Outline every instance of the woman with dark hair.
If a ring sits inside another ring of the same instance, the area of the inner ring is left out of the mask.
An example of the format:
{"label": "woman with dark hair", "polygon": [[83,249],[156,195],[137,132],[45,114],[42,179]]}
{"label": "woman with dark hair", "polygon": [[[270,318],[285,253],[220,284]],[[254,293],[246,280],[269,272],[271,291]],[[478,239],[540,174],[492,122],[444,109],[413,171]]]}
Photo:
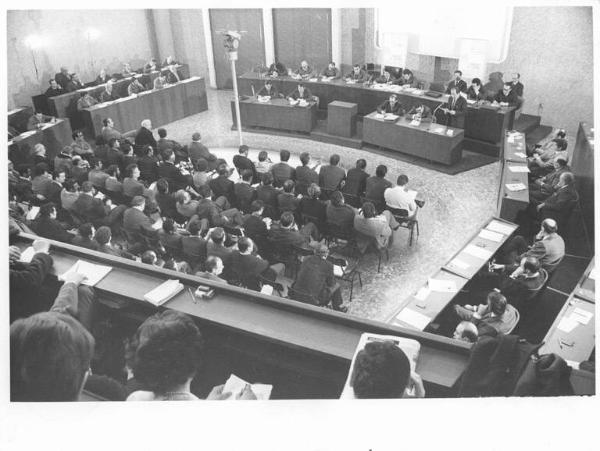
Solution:
{"label": "woman with dark hair", "polygon": [[88,373],[95,345],[94,338],[76,319],[64,314],[53,312],[43,312],[16,321],[10,326],[11,384],[11,402],[30,401],[43,402],[56,401],[77,401]]}
{"label": "woman with dark hair", "polygon": [[127,400],[132,401],[169,400],[176,401],[199,400],[196,396],[190,392],[190,385],[201,365],[202,351],[203,344],[201,334],[194,322],[188,315],[172,310],[166,310],[149,318],[141,325],[128,345],[128,363],[131,368],[136,379],[146,390],[139,390],[132,393]]}

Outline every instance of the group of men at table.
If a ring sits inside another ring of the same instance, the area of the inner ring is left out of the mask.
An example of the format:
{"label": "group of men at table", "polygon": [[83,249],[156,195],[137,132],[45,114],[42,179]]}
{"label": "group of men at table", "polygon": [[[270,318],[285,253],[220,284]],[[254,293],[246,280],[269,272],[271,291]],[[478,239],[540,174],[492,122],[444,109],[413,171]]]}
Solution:
{"label": "group of men at table", "polygon": [[[516,73],[512,75],[512,81],[503,83],[502,89],[496,92],[491,96],[485,91],[479,78],[473,78],[469,87],[462,77],[462,71],[456,70],[453,78],[448,84],[445,91],[449,96],[448,101],[442,104],[432,112],[428,106],[421,103],[406,111],[396,94],[391,94],[388,100],[377,108],[377,112],[403,116],[406,112],[412,120],[421,120],[431,118],[452,127],[464,128],[464,118],[468,101],[479,102],[490,101],[493,106],[519,106],[523,100],[523,85],[520,81],[520,74]],[[320,75],[321,79],[332,80],[342,78],[339,70],[333,61],[320,74],[311,68],[306,61],[302,61],[299,68],[295,71],[287,70],[281,62],[275,62],[268,68],[267,75],[272,78],[288,75],[295,79],[299,80],[297,87],[285,97],[289,100],[319,101],[302,81],[316,78]],[[381,74],[370,74],[357,63],[350,72],[343,77],[347,83],[357,83],[395,85],[399,85],[405,88],[414,88],[417,84],[412,72],[408,69],[402,70],[397,78],[390,67],[385,67]],[[260,98],[271,98],[284,97],[273,84],[272,79],[266,79],[264,86],[255,94]]]}
{"label": "group of men at table", "polygon": [[[168,84],[176,83],[181,80],[176,68],[179,63],[171,56],[168,56],[161,65],[152,57],[139,71],[133,71],[129,63],[124,63],[121,72],[109,75],[105,69],[101,69],[99,75],[93,82],[86,85],[81,82],[78,74],[72,73],[65,67],[61,67],[60,72],[56,74],[54,78],[49,80],[49,87],[44,94],[48,98],[83,89],[89,86],[96,86],[105,85],[105,90],[96,98],[89,91],[83,92],[78,102],[78,109],[86,108],[98,103],[119,99],[120,95],[112,86],[120,79],[133,78],[127,87],[127,95],[133,95],[151,89],[159,89]],[[152,83],[149,74],[156,71],[164,71],[159,75]]]}

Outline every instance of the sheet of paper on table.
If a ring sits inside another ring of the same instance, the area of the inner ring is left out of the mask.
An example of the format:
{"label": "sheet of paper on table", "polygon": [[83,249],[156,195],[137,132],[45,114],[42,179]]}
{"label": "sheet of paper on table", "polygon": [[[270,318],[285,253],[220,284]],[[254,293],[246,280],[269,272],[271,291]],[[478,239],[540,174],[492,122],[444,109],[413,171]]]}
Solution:
{"label": "sheet of paper on table", "polygon": [[415,297],[417,300],[424,301],[430,295],[431,291],[428,287],[424,286],[422,287],[421,287],[415,295]]}
{"label": "sheet of paper on table", "polygon": [[444,292],[457,292],[458,290],[456,284],[454,280],[444,280],[429,278],[428,281],[428,287],[431,291]]}
{"label": "sheet of paper on table", "polygon": [[482,229],[479,234],[478,236],[482,238],[490,240],[496,242],[501,242],[504,236],[503,234],[496,232],[491,231],[486,229]]}
{"label": "sheet of paper on table", "polygon": [[525,154],[521,152],[515,152],[514,155],[519,157],[522,158],[526,158],[526,154]]}
{"label": "sheet of paper on table", "polygon": [[231,374],[224,386],[223,393],[229,392],[231,393],[230,397],[225,399],[235,400],[243,391],[246,385],[250,385],[253,392],[258,400],[269,400],[273,386],[268,384],[249,384],[244,380],[233,374]]}
{"label": "sheet of paper on table", "polygon": [[78,260],[72,267],[63,274],[59,276],[59,280],[63,280],[66,275],[72,272],[75,272],[86,276],[82,284],[90,286],[94,286],[108,274],[113,268],[109,266],[95,264],[82,260]]}
{"label": "sheet of paper on table", "polygon": [[564,332],[569,333],[575,328],[576,328],[578,324],[579,323],[570,317],[565,317],[563,318],[562,318],[557,326],[557,329]]}
{"label": "sheet of paper on table", "polygon": [[33,258],[34,254],[35,256],[35,251],[32,246],[30,246],[22,252],[19,261],[26,263],[30,263]]}
{"label": "sheet of paper on table", "polygon": [[588,276],[590,279],[595,280],[597,275],[597,270],[595,266],[590,272],[588,275]]}
{"label": "sheet of paper on table", "polygon": [[509,170],[514,173],[528,173],[530,172],[527,166],[509,166]]}
{"label": "sheet of paper on table", "polygon": [[588,324],[592,317],[594,316],[593,313],[587,311],[576,307],[570,315],[570,318],[575,321],[579,323],[584,325]]}
{"label": "sheet of paper on table", "polygon": [[492,220],[486,227],[486,229],[507,235],[511,234],[513,232],[513,228],[511,225],[505,224],[501,222],[496,220]]}
{"label": "sheet of paper on table", "polygon": [[419,330],[423,330],[431,321],[429,317],[413,310],[409,308],[405,308],[397,315],[395,319],[411,326]]}
{"label": "sheet of paper on table", "polygon": [[454,258],[450,263],[450,265],[464,270],[469,268],[471,266],[458,258]]}
{"label": "sheet of paper on table", "polygon": [[527,187],[527,186],[521,183],[513,183],[509,184],[505,184],[506,188],[510,191],[513,192],[522,191],[528,188]]}
{"label": "sheet of paper on table", "polygon": [[471,244],[470,244],[465,247],[464,252],[477,258],[484,260],[488,260],[492,257],[493,253],[492,252],[475,245]]}

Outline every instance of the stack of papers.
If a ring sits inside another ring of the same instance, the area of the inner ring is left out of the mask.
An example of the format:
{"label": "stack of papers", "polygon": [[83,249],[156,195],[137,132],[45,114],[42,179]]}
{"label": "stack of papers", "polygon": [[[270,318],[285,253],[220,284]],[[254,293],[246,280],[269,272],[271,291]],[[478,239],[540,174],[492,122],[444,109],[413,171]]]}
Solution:
{"label": "stack of papers", "polygon": [[514,229],[512,225],[502,223],[502,222],[496,220],[492,220],[486,227],[486,229],[500,233],[504,235],[508,235],[512,233]]}
{"label": "stack of papers", "polygon": [[510,183],[512,184],[507,184],[505,185],[508,190],[512,192],[521,191],[522,191],[528,188],[522,183]]}
{"label": "stack of papers", "polygon": [[73,272],[81,274],[85,276],[82,284],[90,286],[94,286],[108,274],[113,268],[109,266],[95,264],[82,260],[78,260],[72,267],[63,274],[59,276],[59,280],[64,280],[65,276]]}
{"label": "stack of papers", "polygon": [[454,258],[450,263],[449,265],[456,268],[463,270],[469,269],[470,265],[463,261],[457,258]]}
{"label": "stack of papers", "polygon": [[397,120],[399,116],[391,113],[386,113],[383,117],[384,120],[387,121],[393,121]]}
{"label": "stack of papers", "polygon": [[269,384],[249,384],[247,382],[233,374],[231,374],[224,386],[223,393],[230,392],[231,396],[225,399],[233,400],[238,398],[241,394],[246,386],[249,385],[258,400],[269,400],[273,386]]}
{"label": "stack of papers", "polygon": [[154,289],[144,295],[144,299],[149,302],[156,306],[160,306],[166,302],[182,290],[183,290],[184,286],[178,281],[180,280],[170,279],[160,285]]}
{"label": "stack of papers", "polygon": [[344,271],[347,266],[334,265],[334,276],[338,277],[342,277],[344,273]]}

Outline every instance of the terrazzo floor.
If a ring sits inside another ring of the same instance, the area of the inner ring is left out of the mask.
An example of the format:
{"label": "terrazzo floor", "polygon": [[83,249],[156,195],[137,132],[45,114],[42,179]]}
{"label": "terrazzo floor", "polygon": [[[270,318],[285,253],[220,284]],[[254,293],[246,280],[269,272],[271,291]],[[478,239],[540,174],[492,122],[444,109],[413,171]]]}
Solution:
{"label": "terrazzo floor", "polygon": [[[420,237],[412,247],[408,247],[408,232],[405,228],[396,231],[388,262],[383,260],[380,273],[377,273],[377,257],[369,253],[361,263],[363,289],[356,285],[348,313],[363,318],[384,321],[392,315],[402,301],[427,280],[430,275],[452,256],[487,219],[494,214],[499,181],[499,163],[491,164],[452,176],[363,150],[316,142],[302,138],[292,138],[245,132],[243,136],[244,143],[250,147],[250,158],[256,161],[259,150],[268,150],[274,163],[278,161],[278,151],[283,148],[288,149],[293,155],[291,164],[296,166],[300,152],[307,151],[325,161],[335,152],[341,156],[342,165],[347,169],[353,167],[357,158],[365,158],[367,162],[367,172],[374,173],[376,165],[385,164],[388,168],[388,179],[394,183],[400,173],[408,174],[410,188],[418,191],[427,204],[419,211]],[[230,129],[232,123],[230,105],[233,91],[220,91],[207,89],[209,110],[167,125],[168,137],[184,144],[190,143],[193,132],[201,131],[202,141],[213,152],[231,162],[239,144],[237,132]],[[343,294],[346,301],[349,295],[349,288],[346,283]]]}

